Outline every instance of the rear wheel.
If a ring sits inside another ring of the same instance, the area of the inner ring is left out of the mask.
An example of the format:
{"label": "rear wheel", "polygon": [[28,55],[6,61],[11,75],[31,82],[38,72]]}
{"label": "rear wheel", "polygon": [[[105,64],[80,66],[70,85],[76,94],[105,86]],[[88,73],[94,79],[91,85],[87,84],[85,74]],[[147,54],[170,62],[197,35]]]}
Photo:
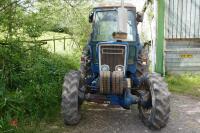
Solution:
{"label": "rear wheel", "polygon": [[65,75],[63,87],[62,97],[61,108],[61,112],[64,119],[64,123],[69,125],[73,125],[78,123],[79,122],[81,117],[80,112],[80,105],[82,104],[84,97],[84,88],[81,84],[80,79],[80,72],[78,71],[70,71],[69,73]]}
{"label": "rear wheel", "polygon": [[168,91],[167,85],[164,81],[162,77],[159,75],[154,73],[154,74],[149,75],[147,80],[145,80],[141,86],[140,90],[141,90],[140,94],[144,94],[140,97],[143,101],[144,102],[140,102],[138,105],[140,116],[145,125],[149,127],[151,129],[159,129],[163,127],[167,124],[169,118],[170,108],[170,101],[169,97],[170,95]]}
{"label": "rear wheel", "polygon": [[149,71],[148,68],[149,70],[149,66],[148,53],[148,49],[146,48],[142,48],[140,52],[139,52],[137,64],[137,68],[136,71],[137,69],[136,73],[137,77],[141,78],[142,77],[146,75]]}

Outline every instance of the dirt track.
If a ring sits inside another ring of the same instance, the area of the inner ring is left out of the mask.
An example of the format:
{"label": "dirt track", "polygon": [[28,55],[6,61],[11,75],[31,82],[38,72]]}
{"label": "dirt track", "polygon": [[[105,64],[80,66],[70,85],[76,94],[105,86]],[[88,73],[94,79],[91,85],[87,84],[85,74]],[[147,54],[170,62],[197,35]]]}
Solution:
{"label": "dirt track", "polygon": [[134,106],[132,110],[124,110],[120,108],[112,108],[106,107],[102,105],[90,104],[84,104],[82,114],[82,119],[79,125],[75,126],[64,126],[61,121],[50,126],[47,132],[57,133],[150,133],[154,132],[165,133],[200,133],[200,100],[194,99],[186,96],[172,95],[171,98],[171,116],[169,122],[167,126],[161,130],[157,131],[152,131],[145,127],[138,117],[138,113],[137,106]]}

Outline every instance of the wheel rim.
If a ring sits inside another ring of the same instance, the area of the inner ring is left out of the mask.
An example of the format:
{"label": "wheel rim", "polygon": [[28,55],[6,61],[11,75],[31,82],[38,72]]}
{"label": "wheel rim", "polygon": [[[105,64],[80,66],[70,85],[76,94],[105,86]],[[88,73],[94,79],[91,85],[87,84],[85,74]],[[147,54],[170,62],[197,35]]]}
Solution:
{"label": "wheel rim", "polygon": [[147,109],[142,106],[141,110],[143,114],[144,117],[148,119],[150,117],[152,109]]}

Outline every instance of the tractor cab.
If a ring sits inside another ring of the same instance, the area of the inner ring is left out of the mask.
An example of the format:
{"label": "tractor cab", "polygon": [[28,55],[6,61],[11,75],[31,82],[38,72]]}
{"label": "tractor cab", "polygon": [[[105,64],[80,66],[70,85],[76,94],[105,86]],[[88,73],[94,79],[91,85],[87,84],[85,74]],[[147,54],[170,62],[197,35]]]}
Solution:
{"label": "tractor cab", "polygon": [[[136,10],[136,6],[135,8],[132,4],[128,4],[122,5],[115,3],[117,4],[101,4],[93,9],[89,16],[89,22],[92,23],[93,23],[93,30],[91,38],[91,41],[101,42],[108,41],[115,41],[118,39],[122,39],[125,41],[131,42],[136,41],[137,37],[136,38],[137,32],[137,24],[138,22],[142,22],[143,15],[141,13],[137,13]],[[122,36],[122,38],[118,37],[120,36],[115,36],[117,32],[122,32],[127,34],[127,36]]]}
{"label": "tractor cab", "polygon": [[[115,41],[120,40],[127,41],[131,42],[136,41],[136,35],[137,31],[136,24],[136,8],[133,6],[125,7],[123,8],[119,6],[116,5],[110,6],[103,5],[105,6],[101,6],[94,8],[93,12],[90,15],[90,19],[89,21],[93,23],[93,30],[91,38],[91,41],[101,42],[110,41]],[[116,34],[119,33],[118,35]]]}
{"label": "tractor cab", "polygon": [[[114,41],[121,40],[129,42],[133,42],[137,40],[137,36],[136,38],[137,32],[137,24],[136,17],[140,17],[142,16],[138,16],[136,12],[136,8],[133,5],[129,4],[124,5],[116,4],[101,4],[93,9],[93,10],[89,16],[89,22],[92,23],[93,27],[93,31],[91,37],[91,41],[93,42],[97,42]],[[119,33],[121,34],[116,34]]]}
{"label": "tractor cab", "polygon": [[[107,66],[114,71],[114,68],[118,65],[123,66],[124,74],[127,69],[131,71],[130,67],[134,67],[137,58],[137,54],[140,46],[139,41],[138,33],[137,28],[137,22],[141,22],[140,15],[136,13],[136,7],[135,7],[131,4],[122,4],[117,3],[113,4],[101,4],[94,8],[92,12],[90,13],[89,18],[89,22],[92,23],[92,29],[91,37],[89,42],[89,46],[91,50],[92,65],[92,69],[93,73],[100,73],[101,69],[101,67],[106,65]],[[110,62],[110,60],[114,60],[116,61],[120,58],[119,62],[114,63]],[[106,61],[108,62],[102,61],[109,58],[106,56],[109,56],[111,59]],[[123,54],[117,53],[121,51],[125,51],[124,52]],[[107,53],[111,50],[113,52]],[[134,73],[134,71],[132,68],[132,73]],[[106,50],[107,54],[104,54]],[[111,63],[106,63],[109,62]]]}

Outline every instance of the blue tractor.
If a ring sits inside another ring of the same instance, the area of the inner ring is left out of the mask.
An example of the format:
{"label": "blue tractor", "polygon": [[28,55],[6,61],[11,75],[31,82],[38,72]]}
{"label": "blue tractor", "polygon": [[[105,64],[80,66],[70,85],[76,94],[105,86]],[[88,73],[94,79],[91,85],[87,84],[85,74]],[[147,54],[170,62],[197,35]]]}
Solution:
{"label": "blue tractor", "polygon": [[80,69],[79,71],[71,71],[65,75],[63,87],[61,109],[65,124],[71,125],[76,124],[80,121],[81,116],[80,115],[81,105],[84,100],[89,101],[93,101],[103,103],[105,102],[114,105],[118,105],[129,110],[131,105],[136,104],[138,105],[139,115],[144,124],[153,129],[159,129],[165,126],[169,118],[170,106],[170,100],[169,98],[170,94],[168,91],[167,85],[159,74],[155,73],[149,73],[148,68],[149,64],[148,59],[148,46],[140,44],[137,28],[137,24],[142,21],[142,13],[136,13],[136,7],[130,4],[120,3],[122,4],[103,4],[95,7],[89,16],[89,22],[92,23],[93,30],[91,36],[87,45],[84,49],[82,53]]}

